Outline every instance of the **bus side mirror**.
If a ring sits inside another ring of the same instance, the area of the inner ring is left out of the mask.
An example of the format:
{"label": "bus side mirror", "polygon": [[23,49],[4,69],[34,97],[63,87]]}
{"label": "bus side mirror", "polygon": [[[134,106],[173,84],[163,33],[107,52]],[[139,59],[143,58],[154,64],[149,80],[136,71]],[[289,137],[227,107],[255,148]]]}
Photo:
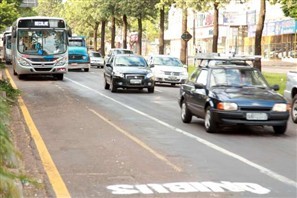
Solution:
{"label": "bus side mirror", "polygon": [[72,31],[70,27],[68,30],[68,36],[71,37],[72,37]]}
{"label": "bus side mirror", "polygon": [[15,38],[16,38],[16,31],[14,29],[12,32],[12,37]]}

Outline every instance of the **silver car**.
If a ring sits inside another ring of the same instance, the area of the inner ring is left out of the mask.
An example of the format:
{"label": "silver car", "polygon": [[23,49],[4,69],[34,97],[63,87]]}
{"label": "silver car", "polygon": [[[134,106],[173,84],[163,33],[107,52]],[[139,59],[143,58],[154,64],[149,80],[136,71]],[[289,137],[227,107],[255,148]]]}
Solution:
{"label": "silver car", "polygon": [[91,67],[92,66],[96,66],[98,68],[103,68],[104,66],[104,60],[103,56],[98,52],[93,51],[89,52],[90,60]]}
{"label": "silver car", "polygon": [[174,86],[177,84],[183,84],[188,78],[187,66],[182,64],[182,62],[177,58],[173,56],[167,55],[153,55],[155,56],[150,56],[148,59],[148,63],[152,70],[155,77],[155,82],[162,83],[168,83]]}
{"label": "silver car", "polygon": [[284,91],[284,96],[291,104],[291,117],[294,123],[297,123],[297,71],[291,71],[287,73],[287,80],[286,87]]}

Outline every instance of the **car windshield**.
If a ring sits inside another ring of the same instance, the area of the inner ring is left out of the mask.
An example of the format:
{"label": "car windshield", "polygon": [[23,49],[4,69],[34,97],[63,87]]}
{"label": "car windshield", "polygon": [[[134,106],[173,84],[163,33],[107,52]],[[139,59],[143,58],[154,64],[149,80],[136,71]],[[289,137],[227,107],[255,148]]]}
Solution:
{"label": "car windshield", "polygon": [[182,67],[183,65],[179,59],[171,57],[155,57],[153,63],[155,65],[160,65],[171,66]]}
{"label": "car windshield", "polygon": [[82,39],[78,39],[80,38],[75,39],[71,38],[70,40],[69,38],[69,46],[78,47],[84,47],[85,45],[84,40]]}
{"label": "car windshield", "polygon": [[115,49],[114,54],[133,54],[133,52],[129,50],[116,50]]}
{"label": "car windshield", "polygon": [[56,54],[65,53],[67,49],[66,36],[65,31],[63,30],[44,29],[42,30],[19,30],[18,37],[18,51],[21,53],[25,54],[46,55],[52,55]]}
{"label": "car windshield", "polygon": [[265,80],[259,71],[254,69],[247,69],[225,68],[223,69],[213,69],[210,75],[210,85],[211,87],[216,86],[234,86],[238,87],[249,86],[254,86],[263,88],[267,88],[268,86]]}
{"label": "car windshield", "polygon": [[140,57],[131,56],[133,57],[127,56],[119,56],[121,57],[117,57],[115,61],[115,65],[118,66],[125,66],[142,67],[146,67],[147,65],[147,64],[144,58]]}
{"label": "car windshield", "polygon": [[95,52],[91,53],[91,56],[94,57],[101,57],[101,54],[99,53],[93,53]]}

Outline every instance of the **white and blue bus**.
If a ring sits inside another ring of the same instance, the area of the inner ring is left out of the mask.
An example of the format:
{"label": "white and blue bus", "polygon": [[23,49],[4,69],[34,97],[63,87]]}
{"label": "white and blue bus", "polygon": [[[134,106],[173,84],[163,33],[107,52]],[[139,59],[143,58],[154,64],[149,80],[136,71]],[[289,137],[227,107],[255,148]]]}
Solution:
{"label": "white and blue bus", "polygon": [[19,18],[12,24],[12,57],[13,73],[21,79],[27,75],[42,74],[51,74],[59,80],[63,80],[63,76],[68,70],[68,37],[71,36],[71,31],[63,18],[36,16],[34,17],[25,17]]}

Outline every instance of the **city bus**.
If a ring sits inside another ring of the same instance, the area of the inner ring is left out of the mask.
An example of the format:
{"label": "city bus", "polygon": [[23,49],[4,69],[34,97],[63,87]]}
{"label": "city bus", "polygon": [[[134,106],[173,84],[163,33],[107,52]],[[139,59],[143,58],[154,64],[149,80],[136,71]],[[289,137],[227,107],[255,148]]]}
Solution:
{"label": "city bus", "polygon": [[6,34],[4,34],[3,41],[3,58],[6,64],[10,64],[12,60],[11,53],[11,34],[10,32]]}
{"label": "city bus", "polygon": [[67,25],[64,19],[55,17],[49,17],[35,16],[33,17],[22,17],[17,19],[12,26],[12,58],[13,74],[18,76],[21,79],[28,75],[42,74],[43,75],[52,75],[59,80],[63,80],[64,74],[68,72],[68,39],[71,35],[71,30]]}
{"label": "city bus", "polygon": [[2,35],[1,33],[1,39],[2,41],[0,46],[1,50],[1,59],[8,64],[11,63],[11,27],[8,27],[3,33]]}

